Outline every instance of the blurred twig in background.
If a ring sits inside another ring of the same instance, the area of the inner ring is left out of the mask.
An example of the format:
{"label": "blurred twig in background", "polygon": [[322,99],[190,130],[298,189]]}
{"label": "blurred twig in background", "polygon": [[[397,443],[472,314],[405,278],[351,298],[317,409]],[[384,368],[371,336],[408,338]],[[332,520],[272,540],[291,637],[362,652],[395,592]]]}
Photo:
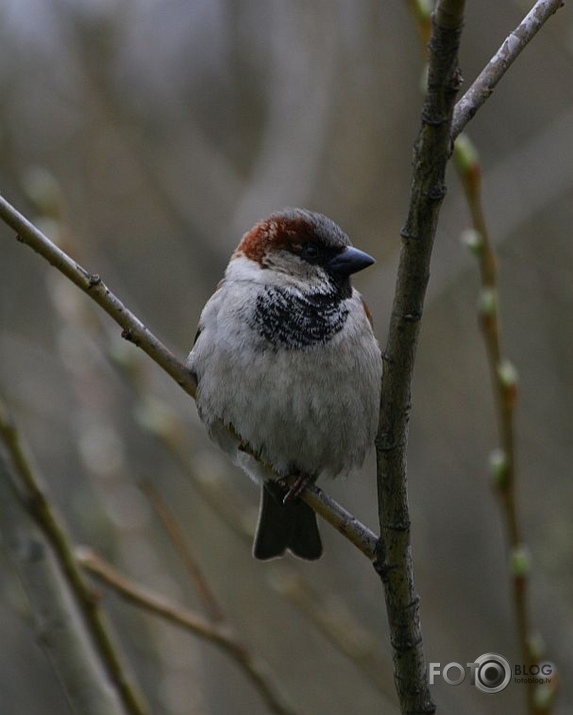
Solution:
{"label": "blurred twig in background", "polygon": [[[500,501],[505,526],[508,549],[507,561],[512,581],[513,602],[521,662],[530,674],[532,665],[538,666],[544,656],[531,624],[528,591],[530,568],[529,551],[524,541],[518,503],[517,458],[515,412],[518,393],[518,378],[516,369],[504,355],[502,345],[497,257],[489,234],[482,205],[481,186],[481,169],[477,150],[466,135],[462,134],[457,139],[454,150],[454,162],[463,185],[472,221],[472,228],[464,234],[466,245],[477,258],[481,281],[481,290],[478,303],[479,320],[488,359],[497,418],[499,448],[492,452],[490,460],[494,486]],[[551,712],[558,680],[553,668],[550,684],[537,684],[531,676],[526,684],[527,708],[529,715],[546,715]]]}
{"label": "blurred twig in background", "polygon": [[82,622],[80,614],[43,533],[37,529],[25,511],[21,493],[16,484],[19,480],[4,445],[0,445],[0,512],[2,543],[9,553],[24,592],[37,641],[46,653],[65,691],[70,708],[75,712],[90,715],[122,715],[126,712],[116,690],[110,688],[108,679]]}
{"label": "blurred twig in background", "polygon": [[140,607],[222,648],[243,670],[266,702],[271,712],[281,715],[294,715],[293,711],[283,698],[274,684],[264,664],[252,656],[249,650],[237,640],[229,626],[224,622],[213,623],[181,607],[171,603],[164,598],[137,584],[114,568],[94,552],[88,549],[82,548],[76,550],[76,557],[83,568],[107,586],[118,592],[122,597]]}
{"label": "blurred twig in background", "polygon": [[[93,645],[110,680],[116,687],[126,712],[132,715],[145,715],[149,710],[140,692],[132,681],[122,655],[110,632],[109,625],[99,606],[97,597],[86,580],[77,564],[73,551],[73,545],[61,518],[54,508],[31,463],[31,459],[23,445],[15,426],[4,406],[0,406],[0,439],[12,465],[12,474],[18,481],[17,487],[23,503],[49,543],[58,562],[68,586],[83,617],[86,628],[90,635]],[[60,641],[59,645],[64,648],[69,646],[65,641]],[[5,479],[9,476],[6,470]]]}

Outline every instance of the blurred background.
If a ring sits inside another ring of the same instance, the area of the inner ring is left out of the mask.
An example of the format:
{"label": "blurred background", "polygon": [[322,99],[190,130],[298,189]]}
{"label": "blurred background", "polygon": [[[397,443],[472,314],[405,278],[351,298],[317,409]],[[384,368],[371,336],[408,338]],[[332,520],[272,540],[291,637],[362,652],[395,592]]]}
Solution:
{"label": "blurred background", "polygon": [[[378,263],[354,281],[371,306],[379,341],[385,343],[401,230],[408,204],[412,148],[419,122],[424,56],[408,2],[267,0],[4,0],[0,8],[0,191],[110,287],[181,359],[190,349],[200,313],[243,232],[267,213],[285,206],[302,206],[330,215]],[[0,230],[0,388],[76,541],[91,546],[135,580],[198,612],[204,606],[140,484],[150,483],[172,513],[229,623],[271,672],[295,710],[310,713],[397,713],[382,588],[369,563],[324,523],[325,557],[315,565],[294,560],[257,564],[250,555],[250,537],[256,521],[259,491],[208,442],[191,400],[120,335],[103,313],[1,225]],[[504,351],[519,370],[518,436],[519,498],[524,534],[532,554],[531,607],[533,624],[563,678],[555,713],[566,713],[573,696],[573,376],[572,283],[573,265],[573,20],[567,6],[541,31],[467,129],[483,160],[485,216],[499,251]],[[414,384],[409,456],[409,481],[416,577],[428,661],[468,663],[489,650],[519,661],[506,564],[505,533],[488,472],[488,456],[497,444],[488,369],[476,319],[477,267],[459,240],[470,219],[455,172],[451,170],[437,238]],[[259,695],[230,660],[206,644],[139,612],[102,587],[103,603],[154,712],[175,715],[268,713]],[[11,564],[0,550],[1,715],[69,713],[61,686],[41,648]],[[528,3],[485,0],[468,5],[460,59],[466,88],[522,16]],[[524,686],[512,685],[500,695],[483,694],[466,681],[456,688],[437,682],[432,691],[441,712],[523,713]],[[373,457],[357,479],[321,485],[368,526],[378,530]]]}

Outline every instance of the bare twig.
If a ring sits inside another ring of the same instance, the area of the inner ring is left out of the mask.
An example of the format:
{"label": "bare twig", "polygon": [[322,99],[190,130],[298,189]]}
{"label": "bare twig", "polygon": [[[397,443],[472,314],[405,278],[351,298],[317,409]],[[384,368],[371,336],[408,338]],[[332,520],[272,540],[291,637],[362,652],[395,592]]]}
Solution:
{"label": "bare twig", "polygon": [[[481,200],[481,170],[477,151],[466,136],[462,135],[455,144],[454,160],[460,176],[472,218],[473,230],[466,236],[468,246],[477,257],[481,280],[481,291],[479,303],[479,319],[489,364],[497,415],[499,448],[492,453],[491,464],[496,491],[499,498],[506,527],[508,546],[508,564],[512,581],[513,599],[521,661],[529,671],[541,654],[535,653],[528,604],[529,555],[523,540],[517,501],[517,486],[515,410],[518,393],[517,374],[514,367],[502,354],[497,261],[494,247],[489,235]],[[546,715],[550,712],[555,690],[543,689],[543,707],[535,692],[542,690],[531,677],[526,687],[528,714],[533,715]]]}
{"label": "bare twig", "polygon": [[[346,606],[337,598],[325,593],[317,594],[313,592],[303,578],[285,562],[273,563],[273,571],[269,576],[275,590],[297,605],[329,639],[333,645],[360,667],[370,677],[377,688],[388,697],[393,691],[387,663],[382,662],[377,654],[376,644],[362,626],[358,624]],[[193,580],[207,613],[212,621],[222,626],[225,619],[221,608],[194,557],[191,553],[180,530],[174,515],[154,487],[147,481],[141,485]],[[365,536],[365,542],[370,544],[367,549],[373,553],[377,537],[371,533]],[[248,534],[248,541],[252,540],[252,534]]]}
{"label": "bare twig", "polygon": [[0,195],[0,218],[17,233],[17,239],[29,246],[63,274],[107,312],[123,330],[122,337],[138,346],[169,374],[187,393],[194,397],[196,385],[190,372],[143,324],[110,290],[104,283],[99,275],[90,273],[59,248]]}
{"label": "bare twig", "polygon": [[185,540],[174,515],[160,495],[150,482],[144,480],[140,486],[148,499],[192,580],[210,620],[217,622],[224,620],[223,612],[198,563]]}
{"label": "bare twig", "polygon": [[49,500],[38,476],[32,466],[31,460],[21,442],[18,432],[4,407],[0,404],[0,437],[11,460],[14,474],[19,480],[18,487],[25,505],[51,546],[68,585],[84,618],[84,622],[108,676],[117,689],[126,711],[133,715],[144,715],[149,711],[142,696],[128,675],[128,670],[118,649],[111,636],[108,623],[99,608],[94,594],[78,566],[74,556],[72,543],[61,518]]}
{"label": "bare twig", "polygon": [[[300,497],[308,504],[321,516],[360,550],[368,559],[372,560],[376,559],[376,546],[378,542],[378,537],[326,493],[314,484],[308,484]],[[296,478],[289,478],[290,482]]]}
{"label": "bare twig", "polygon": [[72,712],[88,715],[125,715],[126,711],[116,690],[112,688],[87,632],[79,611],[45,538],[24,509],[20,493],[15,486],[17,476],[5,450],[0,447],[0,540],[10,556],[29,605],[37,642],[43,650],[64,688]]}
{"label": "bare twig", "polygon": [[227,626],[208,621],[200,616],[170,602],[122,575],[94,552],[85,548],[76,549],[76,558],[87,571],[132,603],[170,622],[219,647],[238,664],[258,690],[273,713],[280,715],[294,715],[294,711],[285,701],[271,680],[263,663],[254,658],[245,646],[241,644]]}
{"label": "bare twig", "polygon": [[501,46],[471,86],[460,99],[456,105],[452,122],[451,133],[452,139],[456,138],[479,109],[491,95],[501,79],[522,51],[551,16],[564,5],[564,0],[538,0],[519,25],[509,35],[504,41]]}
{"label": "bare twig", "polygon": [[402,235],[403,240],[395,295],[386,349],[381,401],[380,423],[377,438],[379,512],[381,532],[375,567],[384,584],[390,634],[394,655],[395,681],[403,713],[433,713],[435,709],[429,690],[419,615],[419,598],[415,590],[410,539],[410,521],[408,507],[406,465],[407,432],[411,398],[411,384],[430,261],[440,205],[445,194],[444,175],[451,148],[450,126],[456,94],[459,87],[458,50],[464,11],[464,0],[446,0],[437,3],[433,18],[430,46],[428,89],[422,113],[422,124],[416,145],[410,209]]}

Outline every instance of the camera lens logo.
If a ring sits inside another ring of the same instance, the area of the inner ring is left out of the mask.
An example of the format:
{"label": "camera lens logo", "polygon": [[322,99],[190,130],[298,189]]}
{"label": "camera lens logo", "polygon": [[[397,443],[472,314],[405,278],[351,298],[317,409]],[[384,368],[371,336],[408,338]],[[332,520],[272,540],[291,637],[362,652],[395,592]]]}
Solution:
{"label": "camera lens logo", "polygon": [[493,653],[486,653],[477,658],[475,662],[475,686],[483,692],[490,693],[496,693],[500,692],[506,688],[511,680],[512,672],[510,664],[503,656]]}

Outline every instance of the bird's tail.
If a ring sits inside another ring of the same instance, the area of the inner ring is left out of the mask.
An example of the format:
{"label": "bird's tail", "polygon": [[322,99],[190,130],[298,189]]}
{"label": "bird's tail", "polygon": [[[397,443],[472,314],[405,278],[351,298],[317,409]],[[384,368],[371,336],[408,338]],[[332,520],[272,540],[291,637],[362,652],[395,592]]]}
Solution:
{"label": "bird's tail", "polygon": [[257,559],[266,560],[282,556],[287,549],[300,558],[308,560],[317,560],[322,554],[323,549],[315,512],[308,505],[298,498],[292,499],[283,504],[283,499],[288,490],[283,487],[279,482],[265,481],[262,488],[261,500],[258,524],[253,547],[253,554]]}

